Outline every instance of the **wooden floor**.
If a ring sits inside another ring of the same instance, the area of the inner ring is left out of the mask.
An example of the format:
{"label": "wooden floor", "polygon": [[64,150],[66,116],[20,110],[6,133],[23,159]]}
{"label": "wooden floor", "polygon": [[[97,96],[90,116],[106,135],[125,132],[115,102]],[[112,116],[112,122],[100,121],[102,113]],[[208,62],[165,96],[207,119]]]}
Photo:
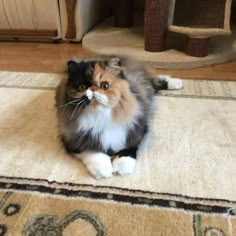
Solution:
{"label": "wooden floor", "polygon": [[[87,57],[92,55],[84,50],[80,44],[71,44],[63,43],[59,44],[47,43],[39,43],[17,42],[0,42],[0,70],[12,71],[31,72],[52,72],[59,73],[64,71],[65,69],[66,62],[74,56],[81,57]],[[167,74],[177,77],[181,78],[192,79],[215,80],[236,80],[236,59],[234,61],[220,65],[216,65],[208,67],[202,68],[193,69],[177,70],[157,70],[158,73]]]}

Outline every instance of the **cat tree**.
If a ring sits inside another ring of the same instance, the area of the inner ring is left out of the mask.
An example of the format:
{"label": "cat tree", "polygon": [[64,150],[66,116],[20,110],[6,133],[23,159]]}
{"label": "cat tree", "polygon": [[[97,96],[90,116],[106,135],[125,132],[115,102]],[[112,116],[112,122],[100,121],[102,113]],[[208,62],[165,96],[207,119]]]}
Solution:
{"label": "cat tree", "polygon": [[[232,8],[231,5],[231,0],[116,0],[108,2],[113,3],[113,10],[114,16],[107,19],[85,35],[83,39],[83,47],[92,52],[97,54],[108,55],[112,54],[117,55],[129,55],[145,62],[156,68],[165,69],[181,69],[201,67],[224,63],[236,58],[236,0],[232,0]],[[232,24],[230,29],[230,20]]]}
{"label": "cat tree", "polygon": [[231,0],[196,0],[192,1],[186,0],[173,0],[170,2],[169,15],[169,30],[173,32],[182,34],[187,35],[186,52],[187,54],[200,57],[208,55],[208,50],[209,38],[212,37],[222,35],[227,35],[231,34],[230,25]]}
{"label": "cat tree", "polygon": [[[145,45],[145,50],[153,52],[164,51],[165,49],[166,34],[168,30],[177,33],[187,35],[186,52],[188,55],[200,57],[208,55],[208,46],[210,37],[221,35],[228,35],[231,33],[230,28],[230,24],[231,0],[168,0],[145,0],[145,27],[144,31]],[[114,11],[114,22],[116,27],[128,27],[132,26],[133,4],[133,0],[115,0]]]}

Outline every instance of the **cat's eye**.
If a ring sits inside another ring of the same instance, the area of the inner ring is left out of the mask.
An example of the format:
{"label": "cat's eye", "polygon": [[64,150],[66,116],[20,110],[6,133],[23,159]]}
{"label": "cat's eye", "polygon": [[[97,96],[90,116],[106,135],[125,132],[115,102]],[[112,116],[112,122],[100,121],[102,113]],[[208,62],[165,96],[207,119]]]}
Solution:
{"label": "cat's eye", "polygon": [[81,84],[81,86],[80,84],[78,88],[79,92],[80,92],[84,91],[86,88],[87,87],[83,84]]}
{"label": "cat's eye", "polygon": [[109,89],[110,86],[108,82],[102,82],[100,86],[101,88],[105,90]]}

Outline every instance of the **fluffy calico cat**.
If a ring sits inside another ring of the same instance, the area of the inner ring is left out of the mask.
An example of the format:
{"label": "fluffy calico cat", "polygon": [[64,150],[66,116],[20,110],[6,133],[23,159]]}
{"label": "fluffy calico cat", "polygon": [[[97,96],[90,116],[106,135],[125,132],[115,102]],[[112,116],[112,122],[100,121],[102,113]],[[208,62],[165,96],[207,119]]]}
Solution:
{"label": "fluffy calico cat", "polygon": [[149,123],[148,123],[152,110],[152,103],[156,91],[169,88],[178,89],[182,87],[182,81],[163,76],[156,78],[150,75],[142,63],[123,58],[110,58],[91,60],[86,60],[79,62],[72,60],[68,62],[68,77],[63,80],[57,88],[56,95],[56,103],[61,139],[67,152],[79,158],[86,166],[89,172],[97,179],[111,177],[113,173],[121,175],[128,175],[134,173],[136,162],[136,154],[139,146],[148,130]]}

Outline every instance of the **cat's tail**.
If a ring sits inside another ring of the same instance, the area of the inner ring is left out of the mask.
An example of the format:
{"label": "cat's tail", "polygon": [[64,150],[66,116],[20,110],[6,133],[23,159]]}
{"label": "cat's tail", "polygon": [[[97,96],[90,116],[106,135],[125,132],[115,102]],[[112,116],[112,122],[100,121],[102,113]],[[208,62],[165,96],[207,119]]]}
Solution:
{"label": "cat's tail", "polygon": [[156,91],[163,90],[178,90],[183,88],[183,82],[182,80],[178,78],[174,78],[168,75],[163,75],[161,74],[157,76],[152,78],[153,87],[154,87]]}

